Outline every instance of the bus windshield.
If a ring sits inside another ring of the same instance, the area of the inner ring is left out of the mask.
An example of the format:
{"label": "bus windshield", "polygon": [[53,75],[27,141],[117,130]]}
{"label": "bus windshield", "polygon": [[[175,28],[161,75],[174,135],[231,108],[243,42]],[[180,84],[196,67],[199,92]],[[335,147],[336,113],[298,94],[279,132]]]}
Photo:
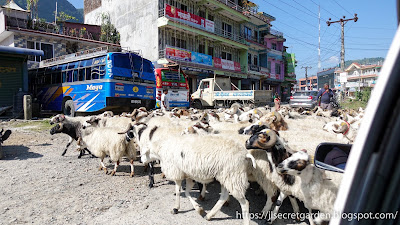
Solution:
{"label": "bus windshield", "polygon": [[185,76],[181,73],[178,73],[178,71],[170,70],[164,70],[162,71],[161,72],[161,86],[166,86],[174,88],[187,88]]}

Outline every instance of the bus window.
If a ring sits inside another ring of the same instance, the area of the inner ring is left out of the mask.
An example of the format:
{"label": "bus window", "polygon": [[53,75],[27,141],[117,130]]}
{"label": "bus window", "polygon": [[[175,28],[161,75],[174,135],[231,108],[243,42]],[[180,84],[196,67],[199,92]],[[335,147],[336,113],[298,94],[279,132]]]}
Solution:
{"label": "bus window", "polygon": [[89,67],[85,69],[86,75],[86,80],[91,80],[91,68]]}
{"label": "bus window", "polygon": [[104,65],[99,67],[100,71],[99,70],[100,74],[100,79],[103,79],[105,76],[105,71],[106,73],[105,68],[105,66]]}
{"label": "bus window", "polygon": [[99,71],[100,67],[98,66],[94,67],[92,69],[92,79],[99,79]]}
{"label": "bus window", "polygon": [[79,78],[78,80],[80,81],[84,81],[85,75],[85,69],[80,69],[79,72],[79,76],[78,74]]}
{"label": "bus window", "polygon": [[62,73],[62,81],[63,83],[67,82],[67,78],[66,80],[67,76],[66,78],[66,73],[64,70]]}
{"label": "bus window", "polygon": [[74,82],[78,81],[78,70],[76,69],[74,70],[73,71],[73,80]]}
{"label": "bus window", "polygon": [[67,70],[66,81],[67,82],[72,82],[73,78],[73,70],[69,70],[68,72]]}

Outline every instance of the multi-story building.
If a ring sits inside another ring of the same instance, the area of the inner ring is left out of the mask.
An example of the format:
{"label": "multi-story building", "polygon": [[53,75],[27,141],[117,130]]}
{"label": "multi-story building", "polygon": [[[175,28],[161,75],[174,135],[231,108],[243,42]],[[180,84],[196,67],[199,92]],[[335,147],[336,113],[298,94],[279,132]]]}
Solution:
{"label": "multi-story building", "polygon": [[[283,64],[279,63],[282,59],[282,44],[284,40],[281,33],[271,31],[270,22],[276,19],[266,13],[258,12],[253,8],[243,5],[242,0],[135,0],[134,4],[129,0],[108,1],[102,0],[84,0],[85,23],[94,24],[100,24],[102,15],[109,15],[112,22],[120,33],[122,46],[128,46],[133,50],[141,50],[144,57],[150,59],[157,67],[169,63],[177,63],[188,74],[190,90],[192,92],[197,89],[197,85],[200,80],[207,77],[218,76],[230,77],[234,85],[243,89],[278,89],[283,78],[284,70]],[[277,55],[268,68],[269,48]],[[269,42],[270,47],[266,47]]]}
{"label": "multi-story building", "polygon": [[323,88],[325,83],[328,83],[330,88],[333,89],[340,89],[341,86],[339,82],[338,73],[339,68],[335,67],[332,68],[324,69],[321,71],[317,73],[318,81],[318,90],[322,88]]}
{"label": "multi-story building", "polygon": [[60,24],[49,23],[36,20],[30,20],[29,11],[23,9],[13,1],[11,1],[0,8],[0,45],[14,47],[42,50],[44,51],[44,56],[29,56],[28,61],[28,68],[34,68],[38,66],[40,61],[47,59],[94,48],[107,46],[112,47],[119,48],[119,45],[107,43],[99,41],[100,30],[102,29],[98,26],[64,22]]}
{"label": "multi-story building", "polygon": [[318,90],[318,86],[317,77],[316,75],[314,76],[309,76],[307,77],[307,81],[306,83],[306,78],[300,78],[298,81],[298,90],[306,90],[307,87],[307,90]]}
{"label": "multi-story building", "polygon": [[380,73],[380,72],[382,65],[361,65],[357,63],[352,63],[350,66],[345,69],[345,71],[347,74],[347,82],[345,83],[345,87],[347,91],[352,92],[363,90],[366,87],[374,87],[377,79]]}
{"label": "multi-story building", "polygon": [[285,72],[284,77],[284,81],[281,86],[282,91],[281,92],[282,96],[281,100],[288,100],[292,93],[295,89],[296,84],[296,80],[295,67],[297,66],[297,62],[295,58],[295,54],[293,53],[287,53],[285,50],[283,60],[284,58],[284,63],[285,67],[284,72]]}

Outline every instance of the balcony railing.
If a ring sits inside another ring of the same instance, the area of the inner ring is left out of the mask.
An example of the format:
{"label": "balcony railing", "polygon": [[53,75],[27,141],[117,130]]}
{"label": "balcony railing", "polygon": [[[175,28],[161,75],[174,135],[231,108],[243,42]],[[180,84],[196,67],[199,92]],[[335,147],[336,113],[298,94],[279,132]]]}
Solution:
{"label": "balcony railing", "polygon": [[243,12],[243,8],[237,4],[229,0],[215,0],[222,3],[235,10],[241,13]]}
{"label": "balcony railing", "polygon": [[264,38],[258,38],[260,39],[255,38],[252,36],[246,36],[245,34],[241,34],[241,36],[243,36],[248,42],[255,43],[262,45],[266,45],[265,44]]}
{"label": "balcony railing", "polygon": [[277,50],[270,48],[268,48],[268,51],[273,54],[277,55],[282,56],[283,52],[282,54],[282,51]]}
{"label": "balcony railing", "polygon": [[[230,32],[227,31],[220,28],[214,27],[214,32],[209,31],[205,29],[201,29],[203,30],[210,33],[215,34],[222,37],[244,44],[246,44],[247,43],[244,37],[240,35]],[[195,28],[199,29],[201,28],[192,25],[188,22],[189,23],[184,23],[180,21],[178,20],[180,19],[169,17],[170,16],[166,15],[166,12],[165,7],[164,9],[160,9],[159,12],[158,16],[161,17],[165,17],[178,23],[184,24],[184,25]]]}

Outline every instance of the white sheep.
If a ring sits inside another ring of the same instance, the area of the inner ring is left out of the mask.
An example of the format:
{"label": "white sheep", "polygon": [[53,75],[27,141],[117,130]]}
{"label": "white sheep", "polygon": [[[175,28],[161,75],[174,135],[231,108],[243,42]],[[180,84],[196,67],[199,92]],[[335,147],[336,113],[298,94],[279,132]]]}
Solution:
{"label": "white sheep", "polygon": [[[306,151],[298,151],[278,165],[277,172],[280,174],[295,176],[296,179],[291,188],[291,194],[300,200],[303,201],[305,206],[311,214],[313,208],[320,211],[320,212],[332,215],[334,203],[336,199],[338,188],[340,184],[342,176],[332,176],[328,179],[324,170],[317,169],[314,165],[310,163],[310,158]],[[321,224],[322,219],[317,217],[316,220],[317,224]],[[310,225],[314,224],[312,218],[309,218]]]}
{"label": "white sheep", "polygon": [[206,184],[216,179],[221,183],[221,195],[219,200],[213,208],[205,217],[208,221],[218,212],[229,196],[229,193],[238,200],[242,208],[244,224],[249,224],[249,204],[245,197],[245,193],[248,186],[247,168],[249,156],[242,143],[238,143],[230,139],[222,139],[216,136],[202,136],[204,137],[190,135],[184,136],[168,135],[168,139],[164,138],[158,138],[158,140],[151,140],[150,135],[153,137],[164,134],[170,128],[136,126],[135,129],[135,136],[139,136],[139,131],[143,128],[148,131],[142,131],[142,137],[149,136],[149,145],[145,147],[143,142],[147,142],[143,139],[139,140],[139,144],[141,147],[142,162],[148,162],[156,160],[160,160],[161,168],[167,178],[176,182],[176,200],[173,212],[177,213],[180,207],[180,192],[182,180],[187,179],[187,184],[185,193],[195,209],[199,214],[203,214],[204,210],[192,199],[189,192],[193,186],[193,180]]}

